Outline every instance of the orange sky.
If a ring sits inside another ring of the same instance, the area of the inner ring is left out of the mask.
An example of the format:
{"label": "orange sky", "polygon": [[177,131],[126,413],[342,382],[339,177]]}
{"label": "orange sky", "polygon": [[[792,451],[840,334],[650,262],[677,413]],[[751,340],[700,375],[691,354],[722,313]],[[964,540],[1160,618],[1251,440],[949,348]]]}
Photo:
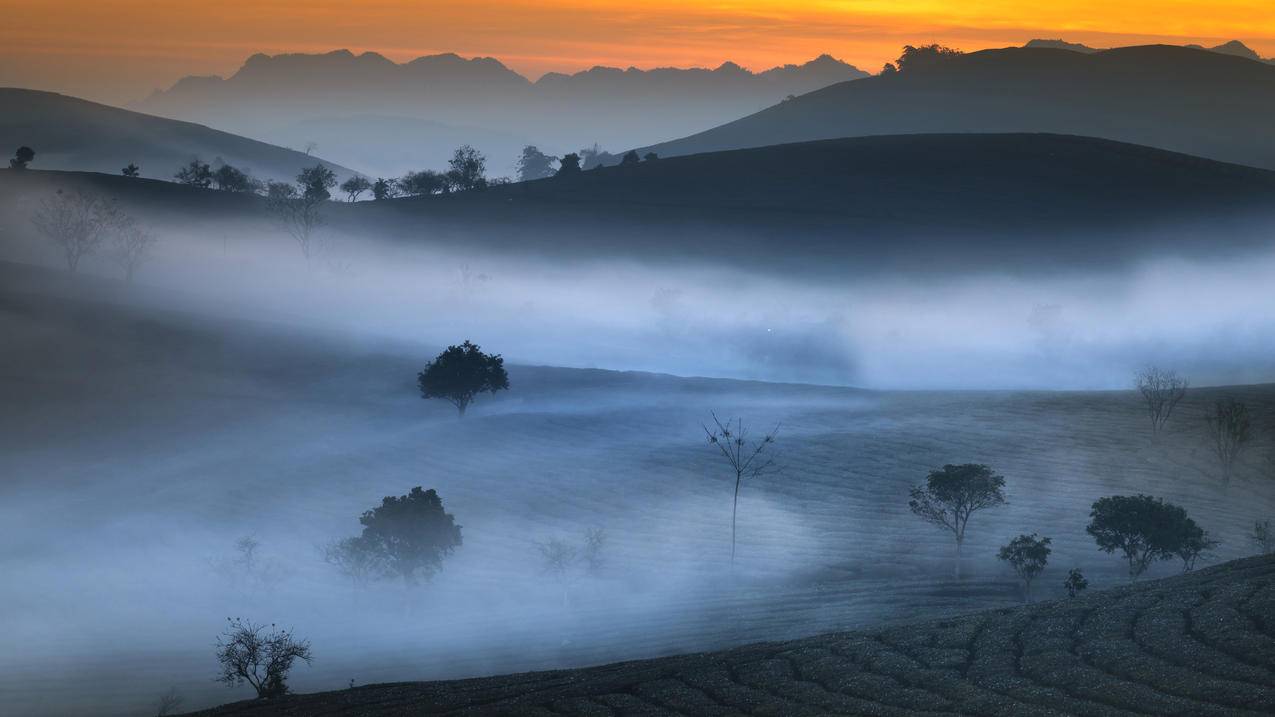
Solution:
{"label": "orange sky", "polygon": [[493,56],[533,78],[546,71],[580,69],[594,64],[714,66],[728,58],[753,69],[806,60],[825,51],[873,72],[896,55],[901,44],[938,41],[968,50],[1021,43],[1033,37],[1059,37],[1103,47],[1147,42],[1206,43],[1239,38],[1266,56],[1275,55],[1275,3],[1271,0],[1067,0],[1020,2],[1009,0],[822,0],[811,2],[740,0],[733,2],[668,1],[478,0],[449,3],[414,0],[228,0],[196,2],[185,0],[0,0],[0,84],[50,88],[104,101],[124,102],[188,74],[230,74],[252,52],[375,50],[397,61],[438,52]]}

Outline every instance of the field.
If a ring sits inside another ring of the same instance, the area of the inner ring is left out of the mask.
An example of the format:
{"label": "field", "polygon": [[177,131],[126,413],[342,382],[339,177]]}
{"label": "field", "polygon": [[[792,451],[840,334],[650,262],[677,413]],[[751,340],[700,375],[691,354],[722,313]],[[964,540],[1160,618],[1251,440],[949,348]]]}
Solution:
{"label": "field", "polygon": [[245,702],[202,713],[209,716],[470,714],[495,715],[804,715],[827,714],[898,715],[933,714],[1028,715],[1223,715],[1268,714],[1275,710],[1275,633],[1270,622],[1275,606],[1275,558],[1265,557],[1234,562],[1184,576],[1054,602],[868,632],[835,633],[793,641],[751,645],[717,653],[690,655],[586,669],[438,683],[379,685],[268,702]]}
{"label": "field", "polygon": [[[708,650],[1016,605],[1022,598],[994,550],[1014,535],[1034,531],[1053,537],[1055,552],[1038,592],[1056,598],[1068,567],[1082,567],[1097,589],[1124,583],[1120,559],[1098,552],[1084,530],[1090,503],[1100,496],[1144,492],[1181,504],[1222,543],[1210,563],[1249,555],[1253,519],[1275,516],[1275,488],[1269,457],[1275,386],[1193,389],[1159,441],[1152,440],[1138,399],[1130,392],[888,392],[528,366],[511,367],[512,391],[480,401],[463,421],[447,406],[419,400],[413,376],[438,347],[390,343],[366,336],[322,334],[293,326],[203,317],[131,302],[108,284],[62,285],[50,276],[27,282],[7,274],[0,300],[0,329],[10,340],[0,360],[0,545],[0,626],[10,638],[0,650],[0,691],[15,714],[143,714],[170,685],[195,709],[249,696],[214,683],[213,641],[229,614],[290,625],[314,643],[316,663],[296,670],[293,688],[306,692],[392,681],[433,680],[571,667]],[[704,685],[684,685],[673,699],[741,700],[785,714],[784,701],[842,700],[810,683],[783,680],[794,668],[825,684],[886,685],[907,661],[931,660],[932,684],[904,683],[882,711],[1030,701],[1045,688],[989,660],[985,680],[999,696],[974,692],[943,668],[986,616],[929,628],[937,647],[902,642],[908,633],[825,637],[806,644],[744,649],[730,685],[716,668],[676,662],[623,674],[635,684],[684,664]],[[436,488],[463,528],[465,542],[429,587],[352,586],[321,560],[319,546],[357,531],[360,512],[415,485]],[[964,580],[951,580],[951,541],[908,514],[907,491],[937,465],[984,462],[1006,475],[1009,504],[973,519]],[[730,481],[700,428],[714,410],[763,431],[779,423],[779,473],[745,485],[740,504],[739,565],[729,569]],[[1223,483],[1204,439],[1202,414],[1209,402],[1226,394],[1244,399],[1257,414],[1257,440],[1229,485]],[[572,541],[594,525],[610,536],[603,570],[558,583],[544,573],[536,544],[558,536]],[[1086,671],[1111,672],[1128,644],[1115,640],[1101,652],[1045,652],[1021,669],[1045,671],[1056,657],[1066,698],[1099,704]],[[1116,629],[1106,619],[1076,624],[1090,602],[1040,607],[987,627],[974,642],[1048,636],[1018,628],[1027,619],[1064,633]],[[1171,620],[1195,592],[1126,593],[1103,616]],[[1137,709],[1194,713],[1198,696],[1163,687],[1173,674],[1157,662],[1135,678],[1168,691]],[[1269,653],[1256,651],[1213,699],[1222,705],[1269,681]],[[245,574],[226,569],[238,537],[258,539],[263,569]],[[863,672],[818,673],[823,663],[870,665]],[[608,693],[607,670],[585,673]],[[773,692],[746,689],[773,676]],[[1242,569],[1257,576],[1270,567],[1263,562]],[[847,687],[846,699],[877,699]],[[1153,576],[1177,572],[1165,562]]]}

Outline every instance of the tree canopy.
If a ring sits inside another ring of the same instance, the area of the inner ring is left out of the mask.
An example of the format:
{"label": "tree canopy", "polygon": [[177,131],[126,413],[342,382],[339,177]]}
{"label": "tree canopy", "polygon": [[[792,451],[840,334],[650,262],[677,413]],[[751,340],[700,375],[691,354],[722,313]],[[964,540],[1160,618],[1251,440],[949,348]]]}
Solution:
{"label": "tree canopy", "polygon": [[461,526],[455,524],[454,516],[446,512],[440,497],[434,489],[424,490],[417,485],[405,496],[385,496],[381,505],[364,513],[359,520],[364,527],[361,535],[354,539],[357,549],[365,552],[374,563],[382,567],[383,575],[396,575],[411,584],[430,579],[442,566],[443,560],[462,544]]}
{"label": "tree canopy", "polygon": [[1131,496],[1108,496],[1096,501],[1092,506],[1091,521],[1086,530],[1095,540],[1099,548],[1107,553],[1122,552],[1128,563],[1128,572],[1131,579],[1135,579],[1146,571],[1152,563],[1177,557],[1183,560],[1185,570],[1191,569],[1198,557],[1215,545],[1201,528],[1189,517],[1184,509],[1161,499],[1142,494]]}
{"label": "tree canopy", "polygon": [[476,396],[485,392],[493,394],[510,386],[501,355],[489,355],[482,352],[480,347],[467,340],[462,345],[449,347],[418,374],[418,386],[423,399],[441,398],[449,401],[457,408],[459,415],[463,417],[467,408]]}
{"label": "tree canopy", "polygon": [[952,533],[956,543],[956,575],[960,574],[961,547],[964,543],[968,522],[975,512],[1004,504],[1006,500],[1002,490],[1005,482],[1004,477],[994,473],[990,467],[980,464],[968,464],[956,465],[949,464],[930,472],[924,485],[913,488],[910,492],[909,508],[912,512],[926,521]]}
{"label": "tree canopy", "polygon": [[29,163],[34,160],[35,154],[34,150],[27,146],[21,146],[15,151],[15,155],[10,161],[10,167],[17,170],[26,169]]}
{"label": "tree canopy", "polygon": [[523,150],[517,164],[519,181],[529,181],[554,176],[555,172],[552,166],[556,159],[541,152],[536,146],[528,145]]}

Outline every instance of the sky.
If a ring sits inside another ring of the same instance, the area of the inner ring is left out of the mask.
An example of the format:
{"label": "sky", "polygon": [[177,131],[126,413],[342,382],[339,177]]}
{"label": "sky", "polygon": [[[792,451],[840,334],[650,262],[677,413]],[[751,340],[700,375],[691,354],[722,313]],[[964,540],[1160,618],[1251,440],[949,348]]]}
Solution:
{"label": "sky", "polygon": [[1265,56],[1275,55],[1275,4],[1266,0],[1031,0],[857,0],[696,2],[692,0],[471,0],[447,3],[417,0],[222,0],[218,2],[173,0],[0,0],[0,85],[48,89],[115,104],[136,100],[187,75],[232,74],[251,53],[324,52],[339,48],[379,52],[396,61],[442,52],[495,57],[533,79],[547,71],[573,71],[599,64],[623,66],[715,66],[729,59],[753,70],[807,60],[825,52],[872,72],[897,55],[901,45],[935,41],[968,50],[1015,45],[1036,37],[1059,38],[1105,47],[1155,42],[1215,44],[1238,38]]}

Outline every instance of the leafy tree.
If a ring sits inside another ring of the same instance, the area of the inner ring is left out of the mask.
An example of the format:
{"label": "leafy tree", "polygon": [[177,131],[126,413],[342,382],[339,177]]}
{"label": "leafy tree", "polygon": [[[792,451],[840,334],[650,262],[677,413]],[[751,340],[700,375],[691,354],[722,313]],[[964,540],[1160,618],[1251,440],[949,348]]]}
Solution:
{"label": "leafy tree", "polygon": [[140,176],[140,167],[133,163],[130,163],[120,171],[123,176],[135,178]]}
{"label": "leafy tree", "polygon": [[252,192],[253,185],[252,178],[245,172],[229,164],[223,164],[212,172],[212,180],[219,190],[231,192]]}
{"label": "leafy tree", "polygon": [[908,45],[904,47],[900,56],[895,63],[899,72],[905,72],[929,68],[940,64],[944,61],[963,54],[961,50],[951,48],[935,44],[916,46]]}
{"label": "leafy tree", "polygon": [[26,169],[35,156],[34,150],[27,146],[21,146],[15,152],[14,158],[10,159],[9,164],[11,169],[20,170]]}
{"label": "leafy tree", "polygon": [[581,173],[581,159],[578,153],[569,153],[561,158],[559,168],[554,176],[563,176]]}
{"label": "leafy tree", "polygon": [[1194,559],[1207,549],[1207,537],[1179,506],[1146,495],[1105,497],[1092,504],[1091,521],[1086,530],[1094,538],[1101,550],[1110,553],[1120,550],[1127,560],[1130,579],[1137,579],[1153,562],[1178,557],[1182,558],[1187,569],[1194,563]]}
{"label": "leafy tree", "polygon": [[211,187],[214,180],[210,165],[195,158],[179,170],[174,176],[178,183],[205,189]]}
{"label": "leafy tree", "polygon": [[486,159],[484,155],[470,145],[464,145],[455,150],[453,157],[449,162],[449,169],[446,174],[451,189],[458,191],[467,191],[487,188],[487,181],[485,177]]}
{"label": "leafy tree", "polygon": [[357,201],[359,195],[373,187],[372,183],[365,177],[358,175],[354,175],[340,185],[341,190],[346,193],[348,202],[353,202]]}
{"label": "leafy tree", "polygon": [[373,183],[371,188],[374,200],[386,200],[398,196],[400,192],[400,188],[395,180],[388,180],[383,178],[379,178]]}
{"label": "leafy tree", "polygon": [[462,419],[469,405],[477,395],[486,392],[493,394],[509,388],[508,377],[503,365],[503,358],[499,355],[489,355],[482,352],[480,347],[467,340],[460,346],[451,346],[441,353],[418,374],[418,386],[423,399],[441,398],[450,401],[457,409]]}
{"label": "leafy tree", "polygon": [[363,585],[373,579],[392,574],[383,555],[373,550],[368,542],[363,540],[362,536],[355,536],[332,542],[323,548],[323,556],[324,560],[357,585]]}
{"label": "leafy tree", "polygon": [[654,152],[647,152],[643,157],[644,161],[650,162],[655,161],[659,159],[659,155]]}
{"label": "leafy tree", "polygon": [[1272,527],[1271,520],[1255,520],[1253,531],[1250,537],[1253,542],[1263,554],[1269,554],[1275,551],[1275,532],[1272,531]]}
{"label": "leafy tree", "polygon": [[1174,409],[1185,396],[1188,386],[1188,381],[1173,371],[1168,371],[1151,366],[1135,373],[1135,386],[1144,399],[1153,430],[1153,436],[1158,436],[1169,419]]}
{"label": "leafy tree", "polygon": [[731,526],[731,565],[733,570],[736,550],[738,496],[744,479],[756,479],[774,471],[775,465],[772,454],[765,452],[774,443],[779,429],[778,425],[758,439],[750,439],[748,430],[742,423],[742,419],[735,419],[733,429],[730,418],[723,422],[713,412],[714,429],[702,425],[709,445],[717,448],[733,475],[734,481]]}
{"label": "leafy tree", "polygon": [[295,661],[299,659],[310,664],[312,655],[308,640],[295,641],[290,630],[281,629],[273,625],[260,625],[238,618],[228,618],[228,627],[217,639],[217,656],[222,670],[217,680],[233,686],[248,683],[256,690],[258,698],[277,698],[289,694],[286,679]]}
{"label": "leafy tree", "polygon": [[1176,525],[1178,533],[1177,544],[1174,554],[1182,561],[1183,570],[1184,574],[1193,570],[1199,558],[1208,556],[1212,550],[1219,545],[1219,541],[1213,539],[1191,519],[1183,516]]}
{"label": "leafy tree", "polygon": [[1088,581],[1083,574],[1078,568],[1072,568],[1069,572],[1067,577],[1063,583],[1064,588],[1067,590],[1069,597],[1075,598],[1088,587]]}
{"label": "leafy tree", "polygon": [[417,486],[406,495],[400,497],[386,496],[380,506],[364,513],[360,519],[364,531],[348,545],[368,571],[377,571],[381,577],[397,576],[409,585],[428,580],[441,569],[444,559],[462,544],[461,526],[455,524],[453,515],[446,512],[440,498],[434,488],[426,491]]}
{"label": "leafy tree", "polygon": [[337,178],[334,171],[321,164],[317,164],[313,167],[304,169],[297,175],[297,182],[301,189],[302,196],[306,199],[312,201],[326,201],[331,198],[330,190],[337,185]]}
{"label": "leafy tree", "polygon": [[528,144],[523,150],[517,164],[517,168],[519,181],[529,181],[554,176],[555,172],[552,166],[555,158],[545,154],[534,146]]}
{"label": "leafy tree", "polygon": [[447,191],[449,187],[449,180],[447,175],[430,170],[424,170],[417,172],[409,172],[396,182],[398,191],[402,194],[410,196],[425,196]]}
{"label": "leafy tree", "polygon": [[629,150],[622,158],[620,163],[622,166],[638,164],[641,160],[639,154],[634,150]]}
{"label": "leafy tree", "polygon": [[960,578],[962,549],[969,520],[978,511],[999,506],[1006,502],[1003,490],[1005,478],[995,474],[989,466],[978,464],[948,465],[930,472],[925,485],[914,487],[910,492],[909,508],[912,512],[926,521],[952,533],[955,541],[955,577]]}
{"label": "leafy tree", "polygon": [[32,222],[41,233],[61,251],[69,273],[75,273],[81,260],[85,257],[94,254],[109,237],[123,226],[127,220],[118,207],[99,196],[78,189],[72,192],[57,191],[53,196],[42,201],[32,216]]}
{"label": "leafy tree", "polygon": [[998,557],[1010,565],[1024,584],[1024,593],[1027,603],[1031,600],[1031,583],[1045,569],[1051,550],[1050,546],[1051,538],[1040,538],[1034,533],[1030,535],[1022,534],[1000,549]]}
{"label": "leafy tree", "polygon": [[1236,462],[1251,439],[1251,420],[1247,406],[1243,403],[1230,399],[1216,401],[1212,412],[1206,417],[1213,449],[1221,464],[1224,480],[1229,483]]}

